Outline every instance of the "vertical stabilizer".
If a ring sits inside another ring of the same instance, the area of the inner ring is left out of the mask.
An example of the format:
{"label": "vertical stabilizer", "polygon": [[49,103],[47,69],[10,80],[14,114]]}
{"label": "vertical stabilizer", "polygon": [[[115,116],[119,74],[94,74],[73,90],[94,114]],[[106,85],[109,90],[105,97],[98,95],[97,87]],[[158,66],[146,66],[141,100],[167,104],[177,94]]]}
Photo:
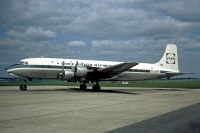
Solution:
{"label": "vertical stabilizer", "polygon": [[178,61],[178,57],[177,46],[174,44],[168,44],[166,47],[164,54],[160,61],[156,63],[156,65],[167,69],[171,69],[172,71],[179,72]]}

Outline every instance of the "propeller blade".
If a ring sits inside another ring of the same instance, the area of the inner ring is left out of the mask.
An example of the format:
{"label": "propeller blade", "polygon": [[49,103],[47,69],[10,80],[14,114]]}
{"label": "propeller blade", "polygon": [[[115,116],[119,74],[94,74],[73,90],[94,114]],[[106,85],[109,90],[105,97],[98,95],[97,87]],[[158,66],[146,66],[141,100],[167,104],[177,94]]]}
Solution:
{"label": "propeller blade", "polygon": [[62,63],[62,70],[63,76],[65,74],[64,65],[64,60]]}
{"label": "propeller blade", "polygon": [[74,73],[74,82],[78,81],[77,80],[77,76],[76,78],[78,66],[78,60],[73,68],[73,66],[72,65],[72,70]]}
{"label": "propeller blade", "polygon": [[78,62],[79,61],[77,61],[74,68],[75,68],[74,72],[77,72]]}

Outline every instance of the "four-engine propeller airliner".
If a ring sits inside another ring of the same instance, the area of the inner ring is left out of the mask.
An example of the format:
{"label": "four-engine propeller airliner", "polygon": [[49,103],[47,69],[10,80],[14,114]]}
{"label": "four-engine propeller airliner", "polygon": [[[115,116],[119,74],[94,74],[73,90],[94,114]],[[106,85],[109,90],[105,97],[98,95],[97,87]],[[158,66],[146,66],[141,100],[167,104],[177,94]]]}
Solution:
{"label": "four-engine propeller airliner", "polygon": [[[178,67],[178,57],[177,48],[175,44],[167,44],[163,57],[157,63],[151,64],[147,63],[127,62],[102,61],[94,60],[65,59],[57,58],[27,58],[19,61],[19,63],[7,67],[6,70],[10,75],[23,79],[25,81],[30,81],[33,79],[54,79],[63,80],[71,82],[76,82],[76,81],[80,82],[80,89],[84,90],[88,89],[86,83],[94,83],[92,89],[95,91],[99,91],[100,89],[99,81],[133,81],[153,79],[170,78],[181,74]],[[23,91],[27,90],[26,82],[22,83],[24,84],[20,84],[20,90]]]}

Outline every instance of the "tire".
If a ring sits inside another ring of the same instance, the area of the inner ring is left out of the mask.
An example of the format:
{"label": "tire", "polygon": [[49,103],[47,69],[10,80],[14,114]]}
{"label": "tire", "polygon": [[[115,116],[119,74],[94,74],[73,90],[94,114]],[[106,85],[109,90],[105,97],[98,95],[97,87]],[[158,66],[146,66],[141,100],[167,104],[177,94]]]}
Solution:
{"label": "tire", "polygon": [[85,84],[81,84],[80,87],[81,90],[87,90],[87,85]]}
{"label": "tire", "polygon": [[20,91],[27,91],[27,85],[23,84],[21,84],[20,87]]}
{"label": "tire", "polygon": [[93,84],[92,90],[96,92],[99,92],[101,89],[99,84],[95,84],[94,86]]}

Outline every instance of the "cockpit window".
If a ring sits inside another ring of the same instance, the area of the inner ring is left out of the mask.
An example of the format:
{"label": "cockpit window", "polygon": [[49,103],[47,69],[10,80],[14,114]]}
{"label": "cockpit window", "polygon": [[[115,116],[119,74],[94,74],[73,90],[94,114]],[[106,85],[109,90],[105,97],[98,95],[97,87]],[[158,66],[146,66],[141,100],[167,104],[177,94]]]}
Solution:
{"label": "cockpit window", "polygon": [[20,61],[19,64],[24,64],[24,62],[22,61]]}
{"label": "cockpit window", "polygon": [[19,64],[26,65],[28,64],[28,62],[20,61]]}

